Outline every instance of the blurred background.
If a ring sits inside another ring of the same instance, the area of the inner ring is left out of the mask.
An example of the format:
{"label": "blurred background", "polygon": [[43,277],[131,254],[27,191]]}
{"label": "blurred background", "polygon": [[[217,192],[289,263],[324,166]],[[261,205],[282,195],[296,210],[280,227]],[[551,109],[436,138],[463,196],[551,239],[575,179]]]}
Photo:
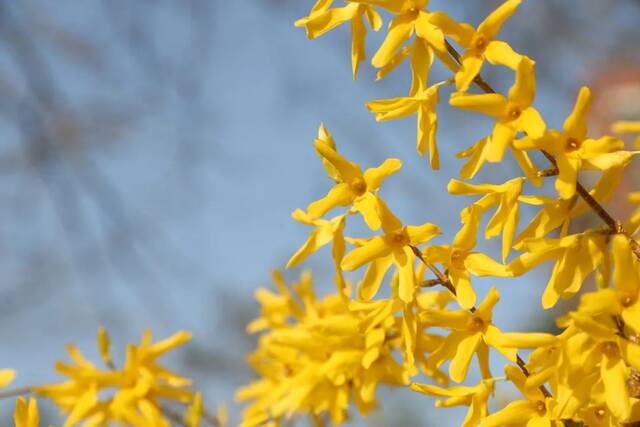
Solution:
{"label": "blurred background", "polygon": [[[490,131],[491,122],[475,115],[452,111],[442,102],[438,135],[443,169],[434,173],[415,152],[415,117],[377,125],[363,103],[368,100],[404,95],[409,88],[406,64],[382,82],[374,82],[374,71],[365,65],[357,82],[352,81],[350,70],[350,31],[344,26],[311,43],[292,21],[307,14],[313,3],[299,0],[207,0],[0,1],[0,366],[18,369],[17,386],[58,381],[52,364],[64,356],[64,343],[73,342],[94,358],[97,326],[107,326],[117,350],[138,339],[147,327],[160,339],[182,328],[194,332],[194,340],[166,361],[172,368],[194,379],[210,406],[226,402],[234,424],[241,406],[233,402],[234,389],[252,379],[242,356],[253,348],[254,338],[244,334],[244,325],[256,315],[255,288],[270,285],[270,270],[283,267],[310,230],[290,219],[290,213],[325,194],[330,185],[312,147],[319,123],[324,121],[345,156],[368,168],[388,157],[399,157],[405,163],[401,173],[388,180],[382,192],[394,211],[407,223],[435,222],[447,232],[442,241],[450,240],[458,227],[454,214],[472,200],[446,195],[446,181],[457,175],[462,163],[453,156]],[[538,62],[538,106],[551,127],[561,125],[583,83],[594,88],[593,134],[605,132],[612,119],[640,118],[640,0],[540,0],[526,2],[504,28],[501,37]],[[548,265],[526,279],[505,283],[495,322],[506,330],[552,329],[554,313],[542,312],[538,303],[548,275]],[[443,409],[433,416],[432,401],[405,391],[382,392],[386,407],[358,425],[444,426]],[[500,2],[492,0],[431,1],[431,8],[444,10],[457,19],[477,25]],[[333,290],[329,251],[319,251],[306,265],[315,270],[319,290]],[[519,172],[511,159],[502,166],[483,169],[477,181],[502,182]],[[513,79],[505,70],[484,71],[488,81],[504,91]],[[623,190],[639,189],[637,166],[631,166]],[[620,218],[631,210],[622,196],[612,207]],[[368,54],[373,53],[382,39],[374,33],[367,41]],[[495,283],[476,281],[481,296]],[[6,419],[13,402],[2,402],[0,408]],[[483,248],[495,255],[498,242],[490,241]],[[435,68],[432,81],[446,77],[443,69]],[[522,221],[532,217],[533,211],[524,211]],[[444,410],[455,421],[460,413]]]}

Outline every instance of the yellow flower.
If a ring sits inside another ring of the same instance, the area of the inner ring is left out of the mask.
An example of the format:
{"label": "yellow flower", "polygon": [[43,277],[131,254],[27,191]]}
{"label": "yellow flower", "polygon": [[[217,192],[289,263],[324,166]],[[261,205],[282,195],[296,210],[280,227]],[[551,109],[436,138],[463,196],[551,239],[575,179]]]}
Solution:
{"label": "yellow flower", "polygon": [[[79,424],[97,426],[105,426],[112,422],[120,422],[135,426],[169,426],[168,422],[161,411],[160,400],[171,400],[183,403],[191,402],[193,393],[187,387],[192,383],[188,379],[178,376],[157,363],[157,359],[167,352],[187,342],[191,336],[188,332],[180,332],[169,338],[155,343],[151,343],[151,333],[146,331],[140,345],[128,345],[125,363],[122,369],[109,368],[104,370],[98,368],[85,358],[75,346],[69,344],[66,349],[74,363],[68,364],[59,361],[56,365],[57,372],[70,378],[66,382],[42,386],[35,389],[36,394],[51,399],[67,417],[64,427],[70,427]],[[111,392],[111,396],[104,398],[105,394]]]}
{"label": "yellow flower", "polygon": [[614,267],[613,282],[615,287],[584,294],[581,299],[579,311],[593,316],[604,314],[621,317],[625,324],[633,329],[635,334],[640,334],[640,303],[639,299],[640,287],[640,263],[631,251],[628,237],[621,235],[615,235],[612,240],[612,255]]}
{"label": "yellow flower", "polygon": [[353,79],[357,77],[359,65],[366,57],[365,47],[366,29],[364,22],[365,18],[374,31],[378,31],[382,25],[382,20],[380,16],[373,7],[364,4],[354,3],[347,4],[346,6],[337,8],[329,8],[334,0],[318,0],[307,17],[302,18],[296,21],[295,25],[299,27],[304,26],[310,40],[320,36],[341,24],[350,21],[352,34],[352,51],[351,49]]}
{"label": "yellow flower", "polygon": [[627,381],[629,373],[628,364],[636,369],[640,369],[640,346],[622,337],[618,334],[617,326],[610,317],[600,317],[597,322],[590,316],[576,312],[571,312],[570,317],[574,325],[589,335],[593,342],[589,356],[590,360],[599,365],[600,377],[603,384],[608,408],[620,420],[625,420],[631,415],[631,405]]}
{"label": "yellow flower", "polygon": [[511,17],[519,7],[521,0],[507,0],[493,12],[474,31],[472,27],[451,22],[446,26],[442,27],[444,32],[451,36],[457,42],[466,49],[461,58],[462,65],[455,77],[457,91],[466,92],[474,78],[479,74],[485,59],[495,65],[503,65],[515,70],[523,56],[514,52],[506,42],[495,39],[505,21]]}
{"label": "yellow flower", "polygon": [[392,352],[398,349],[398,320],[394,314],[403,307],[399,300],[379,301],[369,303],[351,303],[341,294],[332,294],[322,299],[317,298],[309,280],[308,285],[292,292],[291,299],[302,301],[300,313],[294,318],[268,329],[258,340],[258,348],[249,357],[249,362],[261,377],[249,385],[237,390],[236,399],[250,402],[244,412],[241,427],[264,425],[289,419],[296,415],[328,416],[335,425],[343,422],[352,403],[364,415],[377,406],[375,392],[378,384],[407,385],[408,375],[405,369],[395,361]]}
{"label": "yellow flower", "polygon": [[402,45],[412,37],[414,33],[428,44],[442,60],[450,66],[454,66],[448,55],[445,45],[443,32],[435,23],[434,15],[424,10],[429,0],[357,0],[358,3],[379,6],[384,8],[396,15],[389,23],[387,34],[382,44],[372,59],[373,67],[382,68],[393,62],[398,62],[398,53],[401,49]]}
{"label": "yellow flower", "polygon": [[[637,208],[633,214],[629,221],[628,227],[627,227],[629,231],[633,234],[637,233],[638,229],[640,229],[640,208]],[[628,199],[631,203],[636,205],[640,205],[640,192],[633,192],[628,195]]]}
{"label": "yellow flower", "polygon": [[[399,272],[399,297],[406,303],[413,301],[416,285],[414,267],[416,257],[411,248],[424,243],[441,233],[440,228],[428,222],[418,226],[404,226],[393,214],[382,200],[378,199],[378,207],[384,235],[368,239],[364,244],[348,253],[344,258],[341,265],[344,271],[352,271],[366,264],[379,260],[379,264],[372,264],[376,270],[376,276],[381,278],[393,262]],[[362,281],[359,293],[366,295],[375,296],[380,281]]]}
{"label": "yellow flower", "polygon": [[371,229],[375,230],[380,227],[380,220],[377,213],[375,192],[377,191],[386,177],[395,173],[401,168],[402,164],[399,159],[388,159],[376,168],[369,168],[363,174],[359,167],[342,156],[325,140],[317,139],[315,143],[315,149],[324,161],[328,163],[335,172],[335,175],[329,174],[336,181],[336,185],[331,189],[325,197],[310,204],[306,210],[310,218],[318,218],[337,206],[347,206],[353,204],[353,209],[361,214]]}
{"label": "yellow flower", "polygon": [[500,344],[501,331],[492,324],[492,311],[500,297],[499,292],[492,287],[483,302],[472,312],[467,310],[447,311],[441,310],[425,311],[420,313],[420,320],[430,326],[446,328],[453,331],[444,341],[442,345],[428,357],[427,363],[433,366],[438,367],[451,358],[449,369],[449,375],[455,382],[462,382],[466,377],[473,355],[477,354],[481,372],[484,379],[490,378],[488,351],[489,347],[493,347],[514,363],[516,359],[516,349],[506,348]]}
{"label": "yellow flower", "polygon": [[566,236],[571,218],[575,215],[573,209],[575,205],[575,201],[562,199],[556,199],[544,196],[535,195],[531,196],[522,196],[518,199],[524,203],[535,206],[542,206],[534,218],[518,236],[515,241],[514,247],[521,250],[523,242],[528,239],[535,239],[544,237],[557,228],[561,227],[560,236],[562,237]]}
{"label": "yellow flower", "polygon": [[473,204],[481,214],[494,206],[498,205],[498,209],[488,223],[485,232],[485,238],[490,239],[502,234],[502,261],[505,262],[511,248],[519,218],[519,206],[518,202],[520,197],[525,179],[523,178],[515,178],[500,185],[484,184],[476,185],[467,183],[453,179],[449,182],[447,189],[450,194],[461,195],[471,195],[486,194]]}
{"label": "yellow flower", "polygon": [[[414,93],[412,90],[411,96],[401,97],[371,101],[366,104],[369,111],[376,113],[376,120],[379,122],[400,118],[415,114],[417,115],[417,150],[420,156],[424,156],[428,148],[429,152],[431,168],[436,169],[440,167],[438,150],[436,142],[437,120],[436,108],[438,101],[438,94],[439,88],[445,83],[443,82],[427,87],[426,77],[423,82],[418,83]],[[426,71],[421,74],[427,76]],[[420,80],[414,77],[414,81]],[[416,41],[417,45],[421,41]]]}
{"label": "yellow flower", "polygon": [[475,386],[471,387],[463,386],[458,386],[445,389],[440,387],[427,384],[418,384],[414,383],[410,386],[412,390],[425,394],[440,397],[448,398],[444,400],[436,400],[435,407],[469,406],[469,409],[464,420],[461,424],[461,427],[475,427],[481,419],[487,416],[488,412],[488,398],[493,394],[495,381],[492,379],[485,379]]}
{"label": "yellow flower", "polygon": [[497,119],[486,149],[486,159],[490,162],[498,162],[502,160],[505,151],[513,142],[516,135],[519,131],[526,132],[531,138],[540,138],[544,133],[546,126],[538,111],[531,106],[534,100],[536,86],[535,82],[534,61],[524,56],[517,67],[515,84],[511,88],[507,97],[497,93],[474,95],[458,92],[451,95],[450,102],[453,107],[484,113]]}
{"label": "yellow flower", "polygon": [[530,389],[523,387],[524,383],[524,374],[516,368],[512,366],[507,366],[505,370],[508,379],[512,381],[524,395],[528,399],[524,400],[518,400],[510,403],[498,411],[481,420],[478,427],[528,426],[548,426],[561,427],[563,424],[560,417],[557,414],[558,403],[555,399],[546,397],[537,389]]}
{"label": "yellow flower", "polygon": [[28,402],[22,397],[17,397],[14,415],[14,419],[15,427],[39,427],[39,414],[36,399],[30,398]]}
{"label": "yellow flower", "polygon": [[436,245],[427,247],[423,253],[428,262],[443,264],[456,291],[456,298],[461,307],[469,309],[476,303],[476,294],[471,284],[470,273],[479,276],[487,276],[506,277],[511,275],[506,266],[498,263],[486,255],[472,250],[476,244],[476,236],[482,211],[478,207],[471,205],[465,211],[463,217],[463,226],[456,235],[451,245]]}
{"label": "yellow flower", "polygon": [[587,232],[568,236],[558,239],[530,239],[522,242],[521,247],[526,253],[513,260],[509,265],[509,270],[513,275],[518,276],[523,274],[541,263],[551,259],[556,260],[553,270],[542,297],[542,306],[546,309],[553,307],[560,298],[569,298],[578,292],[586,278],[590,274],[602,263],[606,237],[603,233]]}
{"label": "yellow flower", "polygon": [[520,149],[541,149],[554,156],[556,160],[559,173],[555,182],[556,190],[563,199],[569,199],[575,194],[578,171],[585,168],[603,171],[620,166],[626,165],[636,153],[623,151],[624,145],[622,141],[614,137],[606,136],[599,139],[588,138],[587,131],[587,117],[591,103],[591,91],[586,87],[582,87],[577,98],[573,111],[564,122],[563,131],[551,130],[538,137],[532,135],[517,142],[516,147]]}
{"label": "yellow flower", "polygon": [[[488,136],[482,138],[474,144],[461,152],[456,153],[456,157],[462,159],[469,158],[460,171],[460,178],[465,179],[471,179],[475,177],[486,161],[489,150],[492,146],[490,143],[491,138]],[[509,147],[518,164],[529,182],[535,186],[540,186],[544,179],[538,175],[539,170],[533,162],[527,152],[514,148],[513,144]]]}

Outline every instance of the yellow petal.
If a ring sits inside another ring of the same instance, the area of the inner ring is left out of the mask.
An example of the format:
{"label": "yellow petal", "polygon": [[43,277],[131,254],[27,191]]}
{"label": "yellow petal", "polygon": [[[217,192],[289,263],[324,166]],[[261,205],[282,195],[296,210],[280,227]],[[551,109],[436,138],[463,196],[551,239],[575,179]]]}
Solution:
{"label": "yellow petal", "polygon": [[352,67],[352,75],[354,80],[356,79],[360,63],[366,58],[365,43],[366,35],[367,31],[363,21],[363,16],[359,16],[356,16],[351,19],[352,41],[351,53]]}
{"label": "yellow petal", "polygon": [[495,123],[487,151],[487,160],[493,163],[497,163],[502,161],[506,149],[510,146],[516,135],[516,130],[510,126],[500,121]]}
{"label": "yellow petal", "polygon": [[501,41],[497,41],[493,40],[487,46],[485,52],[486,59],[493,65],[502,65],[514,70],[517,69],[523,56],[515,52],[508,43]]}
{"label": "yellow petal", "polygon": [[402,250],[393,250],[393,259],[399,274],[399,285],[398,292],[400,299],[406,303],[410,303],[413,299],[415,292],[416,285],[415,283],[414,262],[415,256],[409,247],[403,247]]}
{"label": "yellow petal", "polygon": [[546,333],[520,333],[513,332],[509,333],[501,333],[499,344],[504,347],[513,348],[530,348],[534,349],[536,348],[556,345],[561,341],[558,337],[554,335]]}
{"label": "yellow petal", "polygon": [[451,280],[456,290],[456,298],[459,304],[462,308],[469,309],[474,306],[476,299],[476,294],[473,288],[472,289],[469,273],[465,270],[459,270],[455,269],[450,271]]}
{"label": "yellow petal", "polygon": [[523,131],[529,136],[533,138],[539,138],[543,136],[546,129],[546,125],[540,114],[536,109],[532,108],[528,108],[522,112],[518,125],[518,128]]}
{"label": "yellow petal", "polygon": [[454,357],[451,361],[449,368],[449,372],[452,380],[459,383],[465,380],[470,364],[471,359],[482,339],[482,335],[479,333],[474,333],[476,334],[469,335],[462,339],[458,346]]}
{"label": "yellow petal", "polygon": [[372,59],[372,65],[377,68],[380,68],[386,65],[392,58],[396,51],[400,48],[402,44],[410,38],[414,30],[414,22],[415,18],[409,15],[400,15],[392,20],[390,23],[388,32],[386,37],[382,44]]}
{"label": "yellow petal", "polygon": [[381,221],[382,228],[386,234],[394,232],[402,228],[402,224],[398,218],[393,214],[382,199],[378,198],[378,205],[379,213]]}
{"label": "yellow petal", "polygon": [[534,409],[532,404],[528,401],[516,401],[510,403],[500,410],[481,420],[479,427],[499,427],[515,425],[520,425],[524,426],[531,419],[538,415]]}
{"label": "yellow petal", "polygon": [[303,244],[289,260],[285,268],[290,268],[294,267],[302,262],[310,255],[320,248],[333,240],[333,233],[330,227],[317,227],[310,233],[307,239]]}
{"label": "yellow petal", "polygon": [[7,369],[0,369],[0,388],[5,387],[11,383],[14,379],[17,373],[13,370]]}
{"label": "yellow petal", "polygon": [[358,287],[358,298],[361,300],[368,301],[372,299],[377,293],[385,275],[389,268],[392,262],[392,256],[387,256],[375,259],[370,263],[364,276]]}
{"label": "yellow petal", "polygon": [[[463,54],[461,58],[461,67],[458,71],[455,76],[456,87],[459,92],[466,92],[473,81],[480,71],[484,62],[484,57],[477,55],[472,52]],[[464,108],[453,104],[451,104],[459,108]],[[477,97],[482,95],[473,95]]]}
{"label": "yellow petal", "polygon": [[445,13],[441,11],[437,11],[430,14],[429,17],[430,22],[440,28],[443,32],[445,34],[450,37],[459,44],[465,47],[468,47],[475,32],[472,26],[466,23],[459,23],[451,18]]}
{"label": "yellow petal", "polygon": [[472,273],[477,276],[509,277],[511,274],[507,265],[499,263],[488,256],[479,252],[475,252],[468,255],[465,260],[465,267]]}
{"label": "yellow petal", "polygon": [[364,243],[364,245],[349,252],[342,261],[341,266],[346,271],[352,271],[373,260],[388,255],[391,250],[387,245],[383,237],[379,236],[375,236]]}
{"label": "yellow petal", "polygon": [[591,103],[591,93],[588,87],[583,86],[580,90],[573,111],[565,120],[563,128],[566,135],[579,141],[581,141],[585,139],[587,135],[587,116],[589,112]]}
{"label": "yellow petal", "polygon": [[507,104],[507,100],[503,95],[497,94],[490,94],[470,95],[458,92],[451,95],[450,104],[454,107],[481,113],[497,118],[502,116]]}
{"label": "yellow petal", "polygon": [[433,102],[421,103],[418,109],[417,128],[417,150],[420,155],[424,155],[427,149],[429,150],[430,165],[433,170],[438,170],[440,166],[439,155],[436,139],[437,125],[437,116],[435,112],[430,106]]}
{"label": "yellow petal", "polygon": [[576,188],[577,175],[580,163],[579,159],[573,158],[569,158],[563,155],[561,155],[556,158],[558,166],[559,172],[558,176],[555,182],[555,187],[560,197],[566,200],[570,198],[575,194]]}
{"label": "yellow petal", "polygon": [[509,100],[515,103],[523,110],[530,106],[532,104],[535,97],[536,90],[535,69],[535,63],[529,58],[525,56],[518,64],[515,83],[509,90]]}
{"label": "yellow petal", "polygon": [[362,196],[356,199],[353,205],[353,209],[361,214],[365,222],[370,229],[375,231],[381,227],[381,221],[379,215],[378,198],[369,191]]}
{"label": "yellow petal", "polygon": [[629,394],[626,382],[626,366],[621,358],[616,356],[610,357],[604,352],[601,364],[601,377],[604,383],[606,403],[610,411],[619,419],[626,420],[630,414],[631,408],[629,398]]}
{"label": "yellow petal", "polygon": [[313,218],[317,218],[321,217],[333,208],[340,206],[346,206],[352,203],[355,197],[355,195],[349,184],[345,183],[338,183],[323,198],[311,203],[307,208],[307,214]]}
{"label": "yellow petal", "polygon": [[433,224],[429,223],[426,223],[419,226],[407,226],[406,229],[410,239],[412,245],[417,245],[425,243],[441,233],[440,228]]}
{"label": "yellow petal", "polygon": [[364,174],[364,179],[367,185],[367,189],[370,191],[374,191],[378,189],[386,177],[395,174],[402,166],[402,162],[398,159],[393,158],[389,159],[386,159],[380,166],[366,170]]}
{"label": "yellow petal", "polygon": [[497,35],[505,21],[515,13],[521,2],[521,0],[507,0],[489,15],[478,27],[478,32],[487,36],[487,38],[492,39]]}
{"label": "yellow petal", "polygon": [[350,182],[357,178],[361,177],[362,173],[359,167],[355,164],[349,161],[341,155],[327,143],[319,139],[317,139],[314,144],[316,150],[319,155],[333,166],[338,172],[343,181]]}

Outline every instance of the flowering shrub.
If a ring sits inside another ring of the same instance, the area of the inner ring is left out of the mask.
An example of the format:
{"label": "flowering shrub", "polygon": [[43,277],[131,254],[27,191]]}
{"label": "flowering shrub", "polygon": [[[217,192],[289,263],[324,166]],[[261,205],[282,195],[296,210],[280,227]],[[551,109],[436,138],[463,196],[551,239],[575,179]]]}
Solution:
{"label": "flowering shrub", "polygon": [[[408,95],[366,102],[378,122],[414,115],[417,120],[417,151],[420,156],[428,155],[431,168],[439,169],[437,108],[445,108],[441,99],[451,87],[448,106],[494,118],[493,130],[456,156],[465,161],[457,178],[449,180],[448,193],[475,197],[475,201],[460,212],[460,228],[451,241],[442,241],[440,228],[434,224],[406,225],[383,200],[381,188],[386,177],[401,172],[401,160],[391,159],[365,170],[342,155],[330,132],[322,124],[313,146],[333,183],[326,195],[293,213],[293,219],[312,228],[308,238],[286,265],[294,268],[321,247],[331,243],[337,291],[321,299],[313,290],[311,273],[303,272],[298,282],[288,286],[279,272],[273,273],[277,291],[259,289],[256,295],[261,305],[260,317],[249,325],[248,332],[259,333],[257,349],[248,359],[260,378],[239,390],[236,398],[247,403],[241,426],[287,426],[290,419],[309,415],[317,425],[344,423],[352,410],[365,415],[378,405],[375,392],[380,384],[437,397],[436,407],[468,406],[462,426],[612,426],[640,422],[640,247],[635,239],[640,227],[640,211],[625,223],[614,219],[602,205],[610,199],[624,171],[639,151],[627,150],[618,136],[591,136],[587,123],[592,96],[588,87],[582,87],[561,129],[550,129],[535,106],[536,82],[535,61],[500,39],[500,28],[519,8],[521,0],[507,0],[475,27],[428,8],[428,0],[351,0],[337,6],[333,0],[318,0],[308,15],[295,22],[312,39],[349,22],[352,34],[351,56],[354,79],[364,58],[367,26],[376,32],[383,28],[383,15],[390,17],[384,40],[371,59],[380,80],[408,60],[412,78]],[[508,331],[493,323],[492,311],[501,299],[496,287],[478,297],[472,277],[516,278],[549,260],[554,266],[540,302],[544,310],[580,294],[578,307],[557,319],[561,334]],[[512,155],[523,173],[502,183],[469,183],[486,163],[505,162]],[[506,94],[498,93],[480,74],[489,65],[513,70],[514,82]],[[522,395],[495,412],[488,409],[497,382],[510,382]],[[480,223],[489,216],[483,238],[501,237],[501,254],[497,260],[476,249]],[[574,232],[570,225],[591,211],[602,220],[602,226]],[[371,231],[369,235],[346,237],[348,222],[359,215]],[[430,69],[436,60],[451,71],[448,80],[429,82]],[[590,190],[579,182],[581,171],[599,171],[599,180]],[[613,126],[614,133],[640,133],[640,122],[620,122]],[[539,211],[529,224],[520,224],[519,208],[522,203]],[[477,384],[463,385],[475,356],[481,379]],[[489,361],[499,353],[505,359],[504,374],[492,374]],[[556,197],[545,196],[539,188],[545,179],[554,181]],[[347,280],[342,272],[361,271],[356,284]],[[547,165],[537,164],[533,152],[540,152]],[[592,275],[596,289],[582,289]],[[630,202],[640,203],[640,193],[631,193]]]}
{"label": "flowering shrub", "polygon": [[[386,178],[401,171],[402,161],[392,158],[365,170],[342,155],[330,131],[321,124],[313,146],[332,183],[326,195],[293,212],[293,219],[310,228],[309,236],[286,266],[295,268],[322,247],[331,244],[336,290],[325,297],[315,294],[311,272],[304,271],[297,282],[288,285],[278,270],[272,275],[276,290],[260,289],[255,293],[261,307],[259,317],[248,325],[248,332],[258,334],[257,348],[247,359],[259,378],[237,391],[236,399],[247,403],[240,422],[243,427],[289,425],[291,420],[307,415],[315,425],[342,424],[354,410],[365,416],[380,404],[376,396],[379,384],[436,397],[436,407],[467,406],[461,426],[615,426],[640,424],[640,246],[635,239],[640,231],[640,209],[624,222],[612,218],[603,205],[610,199],[627,166],[640,151],[626,150],[624,142],[616,136],[593,137],[586,126],[592,95],[587,87],[581,88],[561,129],[550,129],[534,105],[536,90],[535,61],[500,39],[500,28],[518,9],[522,0],[507,0],[475,27],[428,8],[428,0],[350,0],[338,7],[332,0],[318,0],[308,15],[295,22],[312,39],[348,22],[352,30],[351,62],[354,79],[364,58],[367,27],[379,32],[385,15],[390,17],[384,41],[370,60],[381,80],[407,60],[412,77],[408,95],[366,102],[378,122],[416,115],[418,153],[428,157],[431,169],[441,167],[437,141],[438,109],[447,89],[450,107],[494,118],[493,131],[456,155],[464,161],[457,178],[449,179],[448,193],[476,198],[460,212],[460,227],[452,240],[442,240],[440,227],[429,222],[407,226],[384,201],[380,192]],[[67,379],[60,383],[0,391],[0,397],[17,397],[14,419],[17,427],[39,426],[37,398],[50,400],[66,419],[64,426],[106,426],[114,423],[139,427],[226,425],[225,411],[209,412],[189,380],[165,368],[157,361],[163,354],[186,343],[192,337],[185,331],[155,343],[147,332],[139,345],[129,344],[121,367],[112,359],[108,334],[100,329],[98,343],[103,367],[96,366],[71,345],[66,348],[72,363],[59,362],[55,369]],[[501,299],[496,287],[479,296],[472,277],[516,278],[549,261],[554,265],[540,301],[544,310],[579,294],[577,308],[556,319],[560,334],[508,331],[493,322],[493,310]],[[523,173],[502,183],[470,183],[485,164],[506,162],[512,155]],[[513,71],[513,83],[506,94],[499,93],[480,75],[483,68],[497,65]],[[488,410],[498,382],[511,383],[521,396],[501,408]],[[502,238],[498,260],[476,249],[481,222],[489,216],[483,238]],[[575,219],[592,212],[603,222],[599,227],[574,231]],[[366,236],[345,236],[348,223],[358,215],[371,231]],[[430,84],[428,75],[435,60],[451,72],[448,79]],[[612,133],[640,134],[640,122],[615,122]],[[598,171],[599,179],[590,190],[579,181],[581,171]],[[529,225],[520,223],[520,204],[539,210]],[[491,371],[489,361],[499,354],[507,362],[499,376]],[[476,384],[464,385],[475,357],[480,379]],[[10,370],[0,370],[0,387],[6,387],[16,374]],[[542,194],[543,180],[554,180],[554,197]],[[531,153],[540,152],[548,164],[538,165]],[[640,193],[630,193],[629,201],[640,205]],[[357,282],[350,282],[343,272],[356,272]],[[586,290],[588,278],[594,277],[595,287]]]}

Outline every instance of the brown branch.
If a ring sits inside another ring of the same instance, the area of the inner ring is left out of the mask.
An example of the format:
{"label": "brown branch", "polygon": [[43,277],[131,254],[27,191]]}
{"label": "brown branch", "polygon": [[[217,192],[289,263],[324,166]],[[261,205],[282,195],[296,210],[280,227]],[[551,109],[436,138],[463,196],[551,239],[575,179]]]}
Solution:
{"label": "brown branch", "polygon": [[[437,281],[445,287],[456,297],[456,290],[449,278],[434,265],[426,259],[418,248],[414,246],[410,246],[410,247],[418,259],[423,263],[438,277]],[[525,376],[529,377],[530,373],[526,367],[526,364],[522,358],[516,353],[516,363]],[[547,398],[552,396],[548,389],[544,385],[540,385],[539,388],[540,392]],[[472,313],[476,312],[476,307],[472,307],[468,310]]]}
{"label": "brown branch", "polygon": [[36,387],[37,386],[23,386],[25,387],[20,387],[12,389],[1,391],[0,392],[0,399],[11,398],[20,396],[33,393]]}
{"label": "brown branch", "polygon": [[[621,222],[614,219],[606,210],[589,192],[580,182],[576,182],[576,190],[579,195],[604,223],[608,226],[612,233],[617,234],[623,234],[629,239],[630,247],[635,256],[640,260],[640,244],[628,233],[624,229]],[[472,81],[487,94],[497,93],[482,77],[479,73]],[[460,55],[454,47],[446,39],[445,42],[447,50],[457,63],[461,65]],[[540,150],[553,166],[555,168],[557,168],[557,163],[555,158],[549,153],[543,150]]]}

